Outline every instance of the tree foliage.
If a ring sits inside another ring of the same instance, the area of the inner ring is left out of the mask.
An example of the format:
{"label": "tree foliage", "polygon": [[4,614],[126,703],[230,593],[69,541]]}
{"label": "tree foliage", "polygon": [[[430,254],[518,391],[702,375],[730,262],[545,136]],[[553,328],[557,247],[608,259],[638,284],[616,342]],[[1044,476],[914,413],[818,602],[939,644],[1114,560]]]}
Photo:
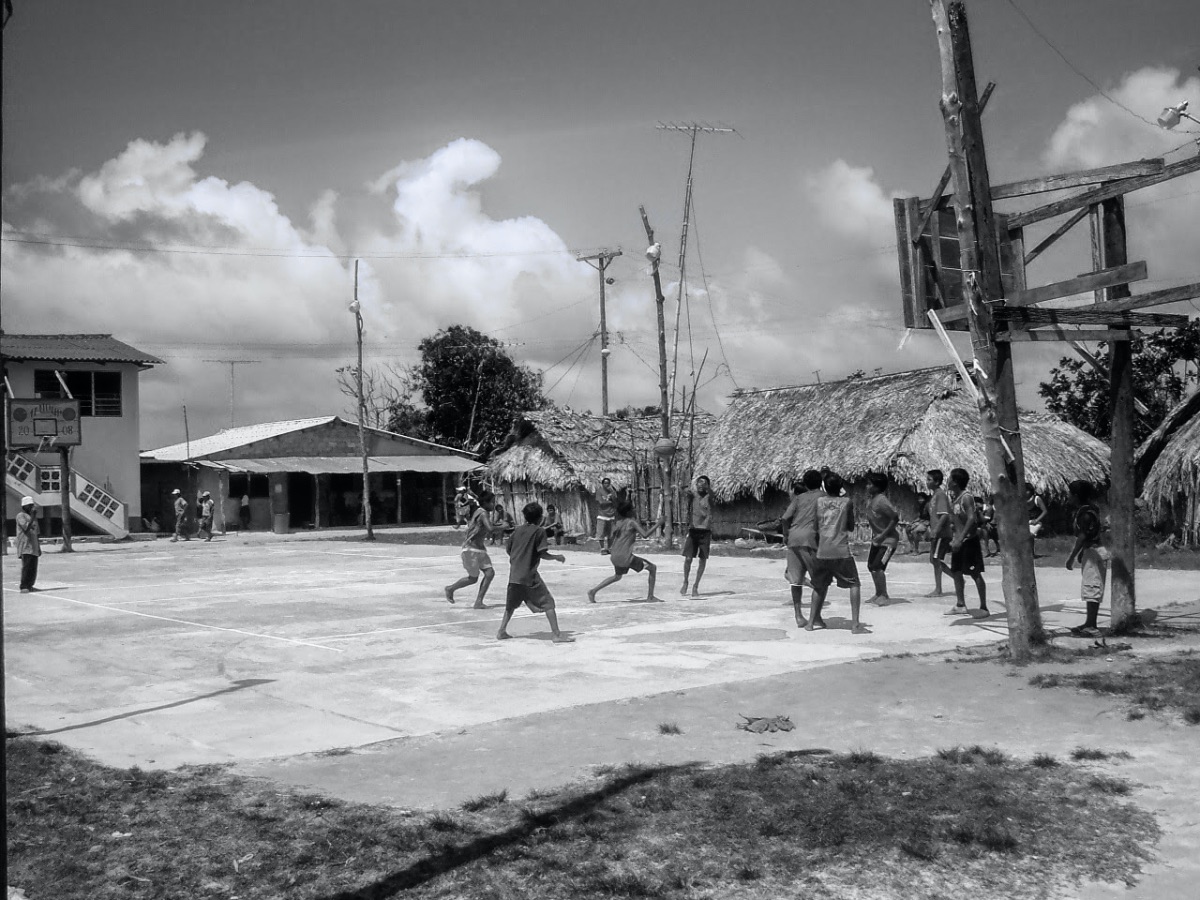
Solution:
{"label": "tree foliage", "polygon": [[[1133,371],[1135,395],[1149,410],[1149,415],[1136,417],[1135,440],[1139,443],[1154,430],[1169,410],[1183,399],[1190,384],[1197,383],[1200,366],[1200,320],[1192,320],[1185,328],[1160,331],[1137,338],[1133,343]],[[1064,356],[1051,371],[1049,380],[1040,384],[1039,391],[1049,411],[1107,443],[1111,435],[1111,419],[1109,407],[1109,379],[1082,360]],[[1107,356],[1102,351],[1099,355],[1102,360]]]}

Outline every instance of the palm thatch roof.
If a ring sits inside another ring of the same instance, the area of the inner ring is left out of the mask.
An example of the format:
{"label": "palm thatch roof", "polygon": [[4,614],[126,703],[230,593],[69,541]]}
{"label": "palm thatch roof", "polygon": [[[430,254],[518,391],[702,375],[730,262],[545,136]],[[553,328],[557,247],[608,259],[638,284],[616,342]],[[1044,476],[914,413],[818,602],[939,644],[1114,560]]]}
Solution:
{"label": "palm thatch roof", "polygon": [[[595,493],[602,478],[609,477],[620,487],[629,482],[635,460],[640,462],[661,437],[661,420],[658,416],[624,418],[597,416],[560,408],[519,414],[502,448],[487,462],[490,476],[500,482],[528,481],[556,490],[582,488]],[[697,413],[693,416],[675,415],[671,431],[685,454],[693,421],[695,446],[699,447],[716,421],[709,413]]]}
{"label": "palm thatch roof", "polygon": [[[769,487],[785,491],[806,469],[828,466],[852,482],[870,471],[886,472],[894,482],[923,491],[928,469],[966,468],[974,486],[990,483],[976,406],[962,388],[952,365],[875,377],[736,394],[701,448],[696,469],[709,475],[716,498],[724,503],[739,497],[762,498]],[[1066,494],[1066,486],[1076,478],[1102,483],[1108,476],[1109,452],[1107,445],[1052,415],[1021,412],[1021,428],[1027,479],[1041,492],[1054,496]]]}
{"label": "palm thatch roof", "polygon": [[1155,431],[1144,442],[1137,455],[1139,472],[1143,463],[1154,458],[1145,479],[1142,495],[1153,508],[1169,507],[1178,492],[1193,496],[1200,495],[1200,392],[1197,392],[1174,408]]}

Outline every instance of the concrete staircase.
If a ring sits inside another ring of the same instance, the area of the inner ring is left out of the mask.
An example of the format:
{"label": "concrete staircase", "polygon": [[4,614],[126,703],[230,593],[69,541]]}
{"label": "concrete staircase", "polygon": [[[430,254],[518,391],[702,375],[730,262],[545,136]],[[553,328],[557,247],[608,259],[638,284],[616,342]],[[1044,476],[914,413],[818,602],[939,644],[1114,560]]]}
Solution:
{"label": "concrete staircase", "polygon": [[[127,515],[125,505],[74,469],[70,471],[71,515],[95,529],[119,539],[127,537],[129,533],[126,527]],[[57,508],[61,506],[61,495],[58,489],[42,491],[43,482],[41,467],[22,454],[10,452],[6,458],[5,473],[6,486],[19,495],[32,497],[40,508]]]}

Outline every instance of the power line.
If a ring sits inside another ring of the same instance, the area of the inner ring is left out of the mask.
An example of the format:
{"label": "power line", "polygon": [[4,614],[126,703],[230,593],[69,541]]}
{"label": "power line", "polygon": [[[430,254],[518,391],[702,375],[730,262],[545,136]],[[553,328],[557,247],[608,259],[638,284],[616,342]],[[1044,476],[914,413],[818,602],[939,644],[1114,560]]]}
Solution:
{"label": "power line", "polygon": [[693,198],[693,215],[696,219],[695,228],[695,235],[697,255],[702,281],[705,291],[710,318],[713,325],[722,359],[730,379],[736,389],[738,385],[727,357],[720,331],[717,326],[713,305],[712,297],[703,260],[697,215]]}

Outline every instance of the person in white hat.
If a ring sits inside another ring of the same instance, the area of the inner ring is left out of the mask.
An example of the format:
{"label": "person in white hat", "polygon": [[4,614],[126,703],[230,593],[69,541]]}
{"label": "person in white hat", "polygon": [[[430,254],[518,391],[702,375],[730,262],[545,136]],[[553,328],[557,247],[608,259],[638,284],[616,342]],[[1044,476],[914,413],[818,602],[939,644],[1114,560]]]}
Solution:
{"label": "person in white hat", "polygon": [[207,536],[203,539],[207,542],[211,542],[213,535],[213,526],[215,506],[215,502],[212,500],[210,492],[206,490],[201,493],[199,505],[199,532]]}
{"label": "person in white hat", "polygon": [[188,508],[188,504],[182,495],[180,489],[176,489],[171,492],[174,499],[173,505],[175,514],[175,532],[171,542],[177,542],[181,536],[186,540],[190,541],[190,536],[186,532],[185,524]]}
{"label": "person in white hat", "polygon": [[38,590],[35,586],[37,575],[39,558],[41,554],[38,522],[35,516],[37,506],[30,496],[21,497],[21,511],[16,517],[16,553],[21,558],[20,593],[30,593]]}

